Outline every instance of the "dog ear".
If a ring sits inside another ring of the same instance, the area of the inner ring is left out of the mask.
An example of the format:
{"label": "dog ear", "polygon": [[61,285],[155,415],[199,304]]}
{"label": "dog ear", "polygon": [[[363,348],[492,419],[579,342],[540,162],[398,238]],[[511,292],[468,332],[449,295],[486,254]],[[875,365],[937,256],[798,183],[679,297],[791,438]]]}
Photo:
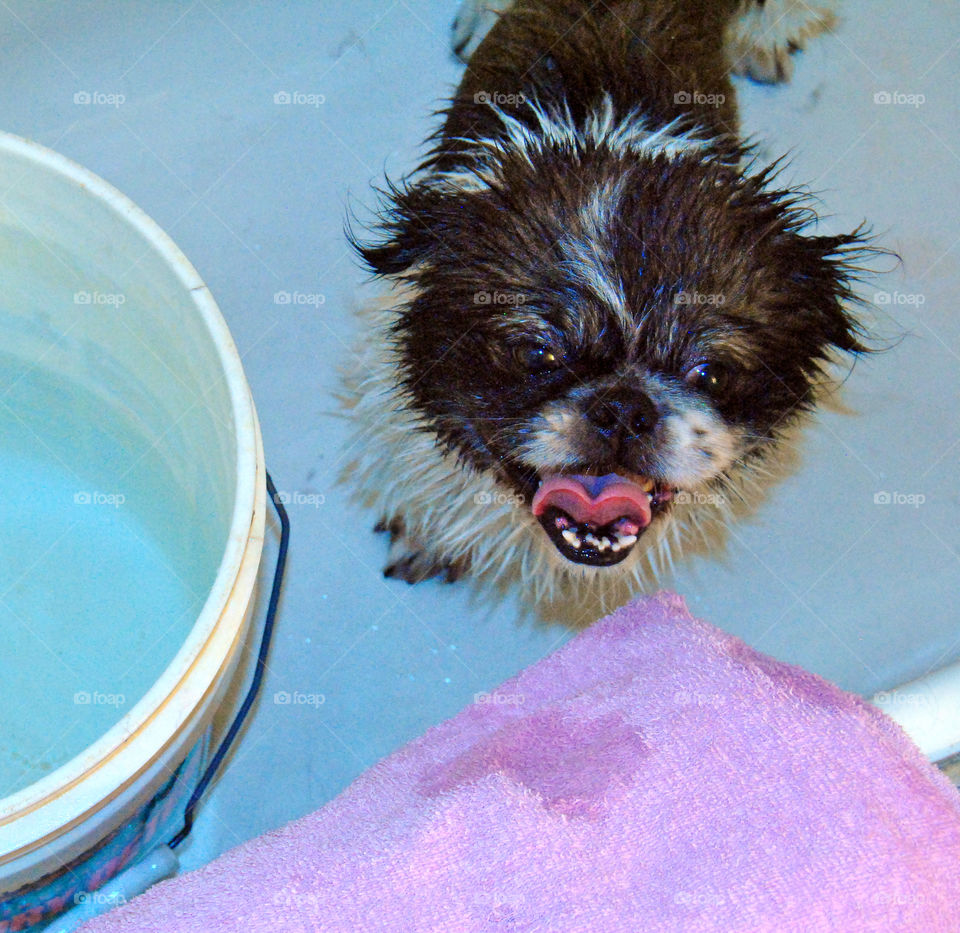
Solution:
{"label": "dog ear", "polygon": [[415,267],[431,262],[438,254],[451,252],[448,234],[449,195],[428,184],[421,183],[416,185],[392,186],[379,192],[388,206],[382,211],[377,228],[383,236],[378,242],[362,243],[349,228],[346,235],[369,269],[377,276],[403,276]]}
{"label": "dog ear", "polygon": [[786,231],[778,239],[780,265],[786,280],[784,284],[789,295],[790,306],[799,310],[803,345],[795,347],[798,351],[806,353],[812,362],[823,359],[836,350],[852,353],[870,352],[865,331],[854,311],[865,302],[855,290],[863,275],[872,273],[869,261],[880,255],[888,255],[888,251],[870,245],[870,238],[861,226],[849,234],[834,236],[819,236],[805,235],[796,229]]}

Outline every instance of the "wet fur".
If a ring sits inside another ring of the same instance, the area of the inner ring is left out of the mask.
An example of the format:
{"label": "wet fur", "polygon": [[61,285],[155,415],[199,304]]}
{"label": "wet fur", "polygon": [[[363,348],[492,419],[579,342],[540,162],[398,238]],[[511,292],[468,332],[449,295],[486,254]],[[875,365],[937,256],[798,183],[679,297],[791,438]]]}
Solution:
{"label": "wet fur", "polygon": [[[855,300],[852,284],[869,249],[860,232],[830,237],[809,234],[816,217],[803,193],[776,187],[776,168],[756,165],[738,137],[727,41],[753,3],[634,0],[598,7],[600,14],[573,0],[521,0],[481,42],[422,167],[402,185],[389,188],[378,241],[356,244],[370,268],[398,286],[389,308],[380,315],[352,390],[359,453],[350,478],[392,539],[387,572],[413,582],[435,575],[456,578],[466,571],[500,585],[520,579],[533,602],[628,592],[658,574],[681,542],[725,523],[757,494],[758,483],[800,415],[814,404],[826,361],[837,351],[861,352],[858,324],[847,309]],[[718,424],[715,469],[690,473],[670,520],[655,520],[634,552],[614,571],[569,562],[557,553],[530,512],[537,458],[555,469],[616,472],[620,466],[653,477],[670,467],[669,417],[690,421],[698,410]],[[660,416],[656,434],[607,442],[583,428],[597,402],[630,391],[651,398]],[[563,346],[571,362],[555,379],[529,378],[516,367],[516,347],[531,339]],[[724,397],[705,401],[683,383],[684,372],[704,357],[719,361],[736,376]],[[704,307],[689,297],[723,295],[723,306]]]}

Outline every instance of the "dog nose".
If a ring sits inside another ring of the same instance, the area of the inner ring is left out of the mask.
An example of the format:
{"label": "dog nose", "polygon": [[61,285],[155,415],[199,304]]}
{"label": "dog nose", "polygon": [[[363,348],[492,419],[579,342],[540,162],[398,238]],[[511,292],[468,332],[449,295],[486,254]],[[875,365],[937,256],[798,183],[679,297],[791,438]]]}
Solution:
{"label": "dog nose", "polygon": [[589,405],[587,415],[591,422],[606,436],[615,436],[622,440],[644,435],[653,430],[659,419],[657,408],[651,399],[645,393],[626,390],[622,390],[597,396]]}

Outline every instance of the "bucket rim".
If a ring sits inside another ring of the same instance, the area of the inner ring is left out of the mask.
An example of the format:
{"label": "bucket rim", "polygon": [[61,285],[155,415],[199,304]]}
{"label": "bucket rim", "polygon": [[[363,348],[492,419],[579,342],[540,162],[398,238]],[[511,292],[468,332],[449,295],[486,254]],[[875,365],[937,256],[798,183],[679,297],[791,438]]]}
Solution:
{"label": "bucket rim", "polygon": [[213,343],[227,384],[235,434],[234,501],[226,545],[207,599],[177,654],[138,702],[87,748],[42,778],[0,800],[0,866],[55,840],[118,797],[210,702],[215,689],[229,667],[246,622],[262,553],[265,516],[265,468],[256,412],[237,348],[216,302],[195,268],[167,233],[135,203],[99,176],[68,158],[33,141],[0,131],[0,155],[12,155],[85,190],[138,233],[178,278]]}

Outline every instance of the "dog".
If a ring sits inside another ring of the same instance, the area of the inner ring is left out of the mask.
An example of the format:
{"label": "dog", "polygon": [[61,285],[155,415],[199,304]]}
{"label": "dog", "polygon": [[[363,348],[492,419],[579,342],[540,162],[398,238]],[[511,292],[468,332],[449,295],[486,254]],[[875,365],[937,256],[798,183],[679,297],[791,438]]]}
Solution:
{"label": "dog", "polygon": [[515,2],[464,2],[454,28],[454,47],[470,61],[422,165],[407,180],[387,187],[373,240],[351,239],[369,270],[392,285],[352,387],[357,455],[349,470],[360,497],[381,518],[376,528],[391,535],[385,575],[414,583],[437,576],[452,582],[466,572],[503,585],[514,579],[537,602],[635,591],[660,574],[677,549],[715,523],[724,526],[768,470],[791,430],[815,404],[835,359],[868,351],[855,288],[876,249],[862,226],[842,235],[816,235],[812,203],[802,190],[777,186],[779,163],[763,166],[739,134],[731,73],[773,83],[789,78],[795,53],[836,20],[824,0],[519,0]]}

